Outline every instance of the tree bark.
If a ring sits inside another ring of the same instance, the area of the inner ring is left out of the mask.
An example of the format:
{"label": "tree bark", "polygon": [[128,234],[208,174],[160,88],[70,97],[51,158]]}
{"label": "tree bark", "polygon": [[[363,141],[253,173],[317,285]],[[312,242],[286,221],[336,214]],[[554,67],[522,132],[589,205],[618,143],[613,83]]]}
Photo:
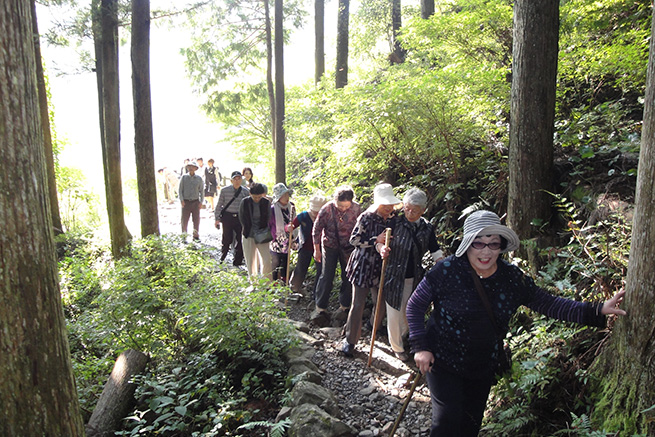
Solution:
{"label": "tree bark", "polygon": [[[104,122],[103,84],[102,77],[102,41],[101,10],[100,0],[92,0],[91,5],[92,29],[95,59],[95,67],[98,101],[98,109],[101,147],[104,183],[105,189],[105,197],[107,200],[110,196],[109,189],[109,183],[105,142],[104,131],[105,131]],[[111,204],[107,203],[107,210],[110,215]]]}
{"label": "tree bark", "polygon": [[336,88],[339,89],[345,87],[348,81],[348,66],[349,44],[349,8],[350,0],[338,0],[338,7],[337,34],[336,74]]}
{"label": "tree bark", "polygon": [[538,2],[527,0],[517,0],[514,5],[514,24],[513,63],[511,97],[509,171],[508,225],[524,239],[536,236],[537,230],[531,223],[536,219],[548,223],[551,213],[551,199],[546,191],[552,191],[553,179],[553,139],[558,49],[559,0],[543,0]]}
{"label": "tree bark", "polygon": [[402,47],[398,38],[402,26],[401,9],[401,0],[392,0],[391,4],[392,12],[391,10],[392,27],[393,51],[390,58],[393,63],[400,63],[404,62],[405,56],[405,51]]}
{"label": "tree bark", "polygon": [[435,1],[433,0],[421,0],[421,18],[423,19],[427,19],[434,14],[435,10]]}
{"label": "tree bark", "polygon": [[324,34],[325,0],[315,0],[315,83],[318,84],[325,73],[325,53]]}
{"label": "tree bark", "polygon": [[623,307],[629,314],[617,320],[610,344],[603,352],[596,365],[596,370],[599,374],[600,386],[598,391],[602,396],[593,415],[594,421],[609,431],[622,431],[621,435],[642,435],[655,436],[655,411],[643,412],[655,404],[655,347],[655,266],[653,262],[655,254],[655,15],[652,22],[642,134],[637,179],[635,208],[628,268],[625,287],[626,293]]}
{"label": "tree bark", "polygon": [[135,376],[142,373],[145,369],[149,358],[141,352],[130,349],[120,354],[106,383],[86,428],[87,437],[105,437],[113,436],[115,431],[119,429],[121,420],[129,413],[130,406],[137,386],[129,381]]}
{"label": "tree bark", "polygon": [[283,60],[284,50],[283,23],[283,0],[275,0],[275,99],[276,105],[275,118],[276,122],[275,133],[275,170],[276,182],[286,183],[285,129],[284,125],[285,119],[285,100],[284,77],[284,64]]}
{"label": "tree bark", "polygon": [[141,226],[141,236],[159,235],[159,227],[155,173],[150,77],[150,0],[132,0],[132,38],[131,45],[133,102],[134,106],[135,153]]}
{"label": "tree bark", "polygon": [[36,14],[36,2],[32,0],[31,3],[32,21],[34,37],[35,57],[40,112],[43,134],[47,176],[47,189],[51,212],[53,229],[56,234],[61,234],[63,231],[59,208],[54,159],[49,112],[47,91],[46,87],[40,46],[37,17]]}
{"label": "tree bark", "polygon": [[102,40],[101,44],[102,58],[102,97],[104,120],[104,140],[108,188],[107,192],[107,205],[113,257],[120,258],[126,249],[128,242],[128,234],[124,219],[124,209],[122,197],[122,182],[120,162],[120,117],[119,94],[118,55],[118,31],[117,0],[101,0],[101,18]]}
{"label": "tree bark", "polygon": [[37,83],[35,51],[30,2],[22,0],[4,0],[0,9],[0,122],[0,152],[3,168],[0,174],[0,219],[3,228],[0,244],[0,436],[83,436],[84,432],[73,375],[58,282],[58,273],[48,192],[43,189],[47,186],[46,167]]}
{"label": "tree bark", "polygon": [[271,134],[273,149],[276,150],[276,110],[275,87],[273,79],[273,47],[272,38],[273,40],[271,25],[270,15],[269,0],[263,0],[265,16],[265,24],[266,46],[267,60],[266,79],[269,101],[271,128]]}

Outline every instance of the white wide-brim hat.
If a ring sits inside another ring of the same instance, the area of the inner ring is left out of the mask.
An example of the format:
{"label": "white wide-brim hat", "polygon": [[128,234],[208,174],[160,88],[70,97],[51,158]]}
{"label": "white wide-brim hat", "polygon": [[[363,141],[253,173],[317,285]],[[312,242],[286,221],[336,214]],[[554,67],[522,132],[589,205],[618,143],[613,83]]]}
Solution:
{"label": "white wide-brim hat", "polygon": [[395,205],[403,202],[395,196],[393,191],[393,187],[389,184],[380,184],[374,187],[374,205]]}
{"label": "white wide-brim hat", "polygon": [[507,246],[502,251],[503,253],[516,250],[520,245],[520,241],[518,235],[511,229],[506,226],[502,225],[498,215],[490,211],[480,210],[472,213],[466,218],[463,229],[464,234],[460,245],[457,250],[455,256],[460,257],[466,253],[471,244],[476,237],[486,235],[498,235],[504,238],[507,242]]}

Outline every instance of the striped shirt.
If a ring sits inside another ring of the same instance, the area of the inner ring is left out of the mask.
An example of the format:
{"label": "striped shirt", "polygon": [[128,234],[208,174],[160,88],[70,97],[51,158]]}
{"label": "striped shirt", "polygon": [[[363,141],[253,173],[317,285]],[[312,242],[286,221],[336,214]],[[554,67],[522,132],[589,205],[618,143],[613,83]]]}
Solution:
{"label": "striped shirt", "polygon": [[[419,284],[409,301],[407,308],[407,315],[410,331],[410,340],[413,351],[430,350],[434,355],[436,367],[442,367],[462,376],[474,379],[492,377],[498,356],[498,344],[496,331],[476,289],[471,273],[471,267],[467,257],[450,256],[438,263]],[[605,327],[606,318],[600,312],[603,303],[586,303],[554,296],[539,287],[517,267],[499,259],[496,273],[480,280],[493,310],[500,335],[505,336],[508,330],[509,321],[519,306],[523,305],[552,318],[593,326]],[[431,302],[434,306],[427,328],[425,324],[425,314]]]}

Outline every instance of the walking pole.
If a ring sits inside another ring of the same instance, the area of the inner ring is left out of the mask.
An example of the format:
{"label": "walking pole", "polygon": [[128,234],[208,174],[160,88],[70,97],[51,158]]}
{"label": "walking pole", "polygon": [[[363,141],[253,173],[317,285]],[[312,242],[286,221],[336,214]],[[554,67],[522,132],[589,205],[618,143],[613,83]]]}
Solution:
{"label": "walking pole", "polygon": [[411,387],[406,399],[394,424],[389,434],[389,437],[393,437],[395,432],[397,429],[403,417],[407,407],[416,388],[420,380],[422,375],[420,371],[418,371],[414,379]]}
{"label": "walking pole", "polygon": [[[381,275],[375,311],[374,321],[374,325],[372,330],[370,350],[368,360],[367,367],[371,366],[373,352],[376,334],[379,321],[379,315],[381,306],[384,299],[383,294],[384,282],[386,266],[388,261],[388,257],[384,259],[383,258]],[[391,228],[386,228],[385,233],[385,247],[389,247],[391,236]]]}
{"label": "walking pole", "polygon": [[[291,245],[293,230],[293,225],[291,224],[289,233],[288,234],[288,248],[286,268],[285,285],[289,286],[290,279],[289,276],[291,257]],[[288,300],[289,290],[285,290],[285,309],[287,306]]]}
{"label": "walking pole", "polygon": [[289,285],[290,279],[290,270],[291,256],[291,252],[292,236],[294,228],[292,223],[291,225],[288,237],[288,251],[285,281],[287,286]]}

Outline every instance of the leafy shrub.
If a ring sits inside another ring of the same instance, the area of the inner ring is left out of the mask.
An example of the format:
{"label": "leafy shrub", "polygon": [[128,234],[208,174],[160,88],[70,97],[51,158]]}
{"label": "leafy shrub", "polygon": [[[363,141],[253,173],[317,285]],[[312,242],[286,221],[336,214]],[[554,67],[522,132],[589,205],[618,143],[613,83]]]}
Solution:
{"label": "leafy shrub", "polygon": [[116,356],[124,349],[133,348],[150,355],[152,367],[148,374],[138,378],[140,402],[127,424],[127,432],[154,432],[166,435],[191,435],[199,429],[206,429],[209,435],[229,435],[226,430],[235,429],[256,415],[256,408],[246,403],[257,400],[264,405],[274,404],[284,393],[285,365],[281,358],[282,352],[293,341],[292,327],[282,319],[283,312],[277,304],[282,290],[265,281],[250,284],[241,270],[222,270],[210,250],[184,244],[179,236],[154,237],[133,241],[131,254],[113,263],[107,261],[106,252],[81,247],[61,262],[62,283],[75,372],[83,406],[89,415]]}

